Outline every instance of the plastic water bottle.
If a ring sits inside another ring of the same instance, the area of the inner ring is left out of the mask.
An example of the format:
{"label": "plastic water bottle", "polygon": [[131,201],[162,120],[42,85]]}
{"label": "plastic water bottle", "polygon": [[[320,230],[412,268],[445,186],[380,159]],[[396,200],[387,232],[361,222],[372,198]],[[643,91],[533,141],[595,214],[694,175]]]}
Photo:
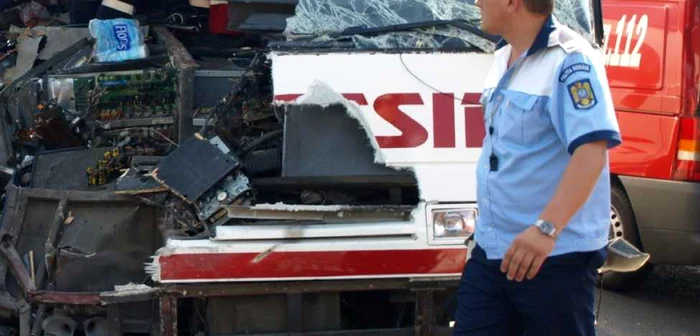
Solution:
{"label": "plastic water bottle", "polygon": [[96,39],[95,50],[95,56],[98,62],[119,62],[129,60],[141,59],[148,56],[147,48],[140,30],[138,21],[134,19],[120,18],[106,20],[92,19],[89,23],[89,30],[92,37]]}

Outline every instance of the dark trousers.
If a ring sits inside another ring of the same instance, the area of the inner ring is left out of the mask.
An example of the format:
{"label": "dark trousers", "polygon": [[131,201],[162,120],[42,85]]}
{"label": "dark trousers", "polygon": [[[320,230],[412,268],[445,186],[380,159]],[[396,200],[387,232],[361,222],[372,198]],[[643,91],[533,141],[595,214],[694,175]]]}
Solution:
{"label": "dark trousers", "polygon": [[603,264],[606,257],[605,249],[592,252],[573,253],[551,257],[546,260],[536,277],[532,280],[525,279],[521,282],[509,281],[500,270],[501,260],[487,260],[484,250],[477,245],[464,269],[457,294],[457,304],[454,331],[454,336],[543,336],[554,335],[577,336],[595,336],[594,318],[596,270]]}

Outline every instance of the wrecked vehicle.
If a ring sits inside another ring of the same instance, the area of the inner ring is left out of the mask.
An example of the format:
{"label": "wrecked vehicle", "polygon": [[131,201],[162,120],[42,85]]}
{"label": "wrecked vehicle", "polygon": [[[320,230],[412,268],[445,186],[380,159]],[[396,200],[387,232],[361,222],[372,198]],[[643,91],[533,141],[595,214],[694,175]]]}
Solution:
{"label": "wrecked vehicle", "polygon": [[[2,159],[6,179],[0,248],[6,262],[0,268],[4,281],[0,306],[4,318],[24,335],[41,333],[54,335],[91,334],[271,334],[307,332],[329,335],[353,331],[366,335],[387,333],[431,335],[448,334],[453,293],[472,245],[471,238],[478,216],[473,175],[484,135],[483,113],[478,102],[497,38],[479,31],[479,10],[470,2],[450,1],[303,0],[297,1],[228,1],[228,32],[208,41],[197,26],[141,25],[148,48],[148,58],[115,63],[98,63],[90,59],[94,43],[90,38],[72,38],[73,44],[29,68],[2,89]],[[557,0],[556,17],[598,45],[602,39],[599,1]],[[54,47],[49,26],[45,48]]]}

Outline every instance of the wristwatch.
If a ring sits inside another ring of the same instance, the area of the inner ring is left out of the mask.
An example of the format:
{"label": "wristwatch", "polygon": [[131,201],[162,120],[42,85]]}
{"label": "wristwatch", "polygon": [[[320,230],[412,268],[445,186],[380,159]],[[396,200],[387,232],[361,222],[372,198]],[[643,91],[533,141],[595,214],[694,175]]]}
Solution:
{"label": "wristwatch", "polygon": [[534,226],[535,226],[544,234],[556,239],[556,230],[555,226],[551,222],[540,219],[539,219],[535,222]]}

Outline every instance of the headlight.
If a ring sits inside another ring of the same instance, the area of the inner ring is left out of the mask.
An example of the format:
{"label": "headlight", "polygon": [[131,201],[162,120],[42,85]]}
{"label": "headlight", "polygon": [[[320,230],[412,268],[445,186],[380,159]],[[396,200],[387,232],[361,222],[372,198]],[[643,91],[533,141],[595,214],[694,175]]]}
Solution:
{"label": "headlight", "polygon": [[478,213],[477,208],[435,208],[430,211],[432,227],[432,235],[433,241],[438,242],[446,241],[461,243],[473,235],[477,219]]}

